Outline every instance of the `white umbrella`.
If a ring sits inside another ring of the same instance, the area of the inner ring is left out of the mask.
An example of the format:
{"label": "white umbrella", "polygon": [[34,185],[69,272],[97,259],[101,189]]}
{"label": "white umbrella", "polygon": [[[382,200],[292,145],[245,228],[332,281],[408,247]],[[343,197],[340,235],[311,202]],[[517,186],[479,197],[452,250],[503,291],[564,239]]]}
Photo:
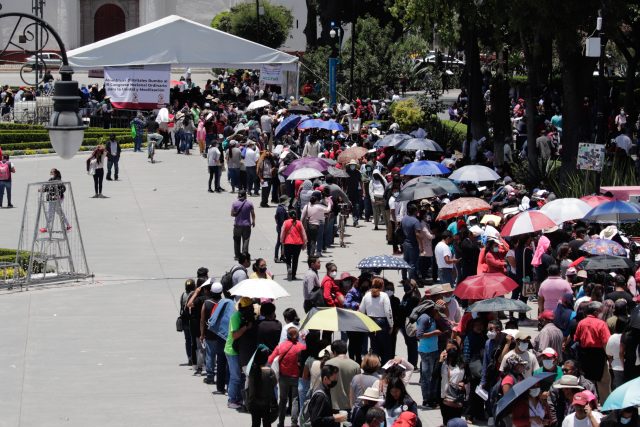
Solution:
{"label": "white umbrella", "polygon": [[323,173],[316,169],[310,168],[300,168],[291,173],[287,178],[287,180],[301,180],[312,179],[317,178],[323,176]]}
{"label": "white umbrella", "polygon": [[261,99],[251,102],[246,109],[247,111],[265,107],[270,105],[270,102],[266,100]]}
{"label": "white umbrella", "polygon": [[246,279],[240,282],[229,290],[231,295],[252,298],[257,298],[276,299],[291,296],[283,287],[273,280],[269,279],[261,279]]}
{"label": "white umbrella", "polygon": [[495,181],[501,178],[493,169],[479,165],[468,165],[460,168],[451,173],[451,174],[448,178],[455,181],[479,182],[486,181]]}
{"label": "white umbrella", "polygon": [[560,224],[566,221],[581,219],[593,208],[586,202],[576,198],[563,198],[561,199],[557,199],[545,204],[540,210],[550,218],[557,224]]}

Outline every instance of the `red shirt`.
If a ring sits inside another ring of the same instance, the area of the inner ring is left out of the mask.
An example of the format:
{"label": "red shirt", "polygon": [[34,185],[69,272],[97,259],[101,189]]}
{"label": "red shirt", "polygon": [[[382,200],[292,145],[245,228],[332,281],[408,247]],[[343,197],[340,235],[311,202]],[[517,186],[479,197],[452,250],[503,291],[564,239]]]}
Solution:
{"label": "red shirt", "polygon": [[300,352],[306,349],[305,345],[297,341],[295,343],[289,340],[287,340],[280,343],[271,354],[268,359],[268,363],[272,364],[276,356],[280,355],[278,362],[279,364],[279,374],[289,377],[297,378],[299,377],[298,356]]}
{"label": "red shirt", "polygon": [[322,279],[321,286],[323,290],[323,296],[326,304],[330,307],[342,307],[339,297],[343,295],[335,281],[331,277],[327,275]]}
{"label": "red shirt", "polygon": [[283,224],[281,232],[281,243],[285,244],[294,245],[302,245],[306,243],[306,234],[303,226],[301,220],[296,220],[294,225],[292,219],[287,219]]}
{"label": "red shirt", "polygon": [[610,332],[606,322],[591,315],[589,315],[579,322],[575,333],[574,340],[579,342],[581,348],[600,348],[604,349],[610,337]]}

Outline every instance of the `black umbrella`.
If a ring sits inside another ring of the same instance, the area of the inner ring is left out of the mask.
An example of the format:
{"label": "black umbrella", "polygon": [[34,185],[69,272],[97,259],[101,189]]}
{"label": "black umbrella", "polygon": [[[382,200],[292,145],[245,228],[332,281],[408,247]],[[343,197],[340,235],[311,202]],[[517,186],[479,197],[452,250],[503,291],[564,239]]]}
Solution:
{"label": "black umbrella", "polygon": [[394,147],[401,143],[403,141],[412,138],[408,135],[400,133],[396,134],[388,134],[376,142],[374,145],[375,148],[385,147],[389,146]]}
{"label": "black umbrella", "polygon": [[409,264],[403,259],[399,257],[387,255],[379,255],[365,258],[360,261],[357,266],[358,269],[392,270],[396,270],[407,269],[411,268]]}
{"label": "black umbrella", "polygon": [[311,109],[307,106],[303,105],[291,105],[287,110],[292,113],[296,113],[300,114],[311,113]]}
{"label": "black umbrella", "polygon": [[459,188],[454,182],[447,178],[431,176],[422,176],[411,179],[407,182],[403,188],[405,188],[411,185],[420,184],[428,184],[437,185],[447,190],[447,194],[462,194],[462,192]]}
{"label": "black umbrella", "polygon": [[595,256],[585,259],[580,265],[582,269],[589,270],[599,270],[622,269],[629,269],[633,268],[633,261],[627,257],[623,257],[607,255],[603,255],[599,256]]}
{"label": "black umbrella", "polygon": [[500,419],[508,409],[512,407],[514,403],[530,389],[542,381],[556,375],[556,372],[542,372],[544,373],[539,373],[525,379],[517,383],[498,401],[495,416],[496,420]]}

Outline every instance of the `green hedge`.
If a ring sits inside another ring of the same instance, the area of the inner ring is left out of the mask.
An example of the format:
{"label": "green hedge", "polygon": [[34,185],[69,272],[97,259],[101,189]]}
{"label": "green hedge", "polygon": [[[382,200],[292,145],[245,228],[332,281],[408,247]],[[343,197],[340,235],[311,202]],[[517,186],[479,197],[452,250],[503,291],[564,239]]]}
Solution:
{"label": "green hedge", "polygon": [[[32,149],[32,150],[52,148],[50,141],[44,141],[40,140],[38,141],[1,144],[3,151],[24,150]],[[101,143],[105,143],[108,139],[108,136],[98,138],[94,137],[84,138],[82,145],[84,146],[95,146]],[[129,135],[117,135],[116,140],[122,144],[132,143],[134,139]]]}
{"label": "green hedge", "polygon": [[[11,263],[15,262],[16,258],[17,250],[13,249],[8,249],[2,248],[0,251],[0,262],[7,262]],[[30,256],[30,252],[26,251],[21,251],[20,263],[20,267],[25,270],[28,270]],[[34,262],[34,273],[41,273],[45,264],[41,262]]]}

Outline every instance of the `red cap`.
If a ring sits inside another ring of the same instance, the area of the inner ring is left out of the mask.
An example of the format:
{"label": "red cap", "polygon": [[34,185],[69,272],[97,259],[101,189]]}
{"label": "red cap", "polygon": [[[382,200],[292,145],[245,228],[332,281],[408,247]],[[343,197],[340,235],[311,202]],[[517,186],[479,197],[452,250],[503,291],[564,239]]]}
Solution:
{"label": "red cap", "polygon": [[467,225],[465,221],[461,219],[457,221],[457,228],[459,229],[465,227],[467,227]]}
{"label": "red cap", "polygon": [[589,400],[588,397],[583,394],[583,392],[579,392],[574,395],[572,403],[574,405],[583,406],[587,405]]}
{"label": "red cap", "polygon": [[539,315],[538,320],[544,320],[553,321],[555,317],[553,312],[549,310],[545,310]]}

